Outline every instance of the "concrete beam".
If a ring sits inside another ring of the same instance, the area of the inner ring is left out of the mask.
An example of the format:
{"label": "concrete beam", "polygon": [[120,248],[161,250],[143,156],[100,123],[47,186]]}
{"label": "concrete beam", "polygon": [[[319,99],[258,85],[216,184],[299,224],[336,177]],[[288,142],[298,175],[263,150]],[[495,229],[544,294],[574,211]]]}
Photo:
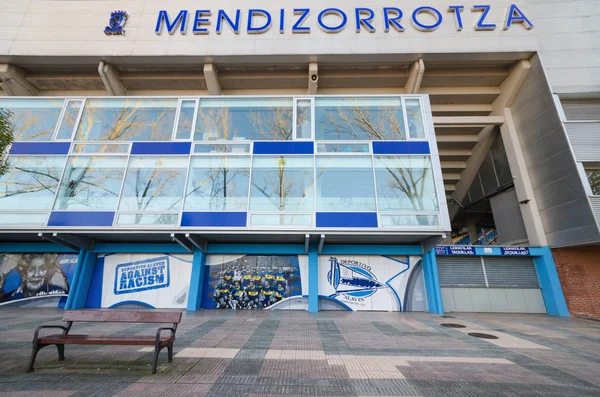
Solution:
{"label": "concrete beam", "polygon": [[472,126],[476,126],[480,125],[484,126],[491,125],[500,125],[504,123],[504,116],[438,116],[433,118],[434,126],[441,125],[449,125]]}
{"label": "concrete beam", "polygon": [[404,88],[405,88],[405,94],[417,94],[419,91],[425,70],[424,62],[420,57],[419,60],[415,61],[410,68],[409,72],[409,76]]}
{"label": "concrete beam", "polygon": [[457,87],[424,87],[420,88],[419,92],[420,94],[439,95],[466,95],[464,94],[473,95],[500,95],[500,88],[497,86],[459,86]]}
{"label": "concrete beam", "polygon": [[481,112],[492,112],[492,104],[432,104],[431,107],[433,113],[440,112],[454,112],[458,113]]}
{"label": "concrete beam", "polygon": [[206,240],[196,235],[191,235],[190,233],[186,233],[185,236],[188,241],[201,251],[205,253],[207,249],[208,243]]}
{"label": "concrete beam", "polygon": [[193,250],[194,246],[185,236],[186,235],[171,233],[171,235],[172,241],[176,242],[189,252],[193,254],[194,248]]}
{"label": "concrete beam", "polygon": [[119,71],[114,65],[103,62],[105,61],[100,61],[98,69],[99,74],[107,91],[110,96],[127,96],[127,89],[123,85],[119,79]]}
{"label": "concrete beam", "polygon": [[467,157],[471,156],[472,152],[470,149],[439,149],[439,156],[442,157],[454,157],[452,156],[461,157]]}
{"label": "concrete beam", "polygon": [[308,89],[307,93],[310,95],[316,95],[318,90],[318,79],[319,81],[318,64],[316,63],[309,63],[308,84]]}
{"label": "concrete beam", "polygon": [[7,95],[12,96],[34,96],[39,94],[39,89],[27,80],[27,75],[24,70],[14,65],[8,64],[0,64],[0,85]]}
{"label": "concrete beam", "polygon": [[449,135],[436,135],[436,139],[437,143],[477,143],[479,140],[478,135],[466,134],[453,134]]}
{"label": "concrete beam", "polygon": [[221,86],[219,82],[217,69],[215,65],[211,63],[206,63],[208,64],[204,64],[204,70],[203,68],[204,78],[206,83],[207,89],[210,95],[220,95],[222,91]]}
{"label": "concrete beam", "polygon": [[504,112],[504,108],[509,108],[512,104],[531,68],[531,63],[527,60],[521,60],[511,67],[510,74],[500,85],[500,94],[492,104],[493,110],[491,114],[501,116]]}

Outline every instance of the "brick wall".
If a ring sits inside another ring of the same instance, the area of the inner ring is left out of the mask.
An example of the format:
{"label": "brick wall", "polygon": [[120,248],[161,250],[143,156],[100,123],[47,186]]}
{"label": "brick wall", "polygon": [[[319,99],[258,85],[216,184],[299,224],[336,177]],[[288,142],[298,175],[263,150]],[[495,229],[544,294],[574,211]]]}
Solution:
{"label": "brick wall", "polygon": [[571,315],[600,318],[600,247],[581,247],[577,248],[569,248],[553,249],[552,251],[565,297]]}

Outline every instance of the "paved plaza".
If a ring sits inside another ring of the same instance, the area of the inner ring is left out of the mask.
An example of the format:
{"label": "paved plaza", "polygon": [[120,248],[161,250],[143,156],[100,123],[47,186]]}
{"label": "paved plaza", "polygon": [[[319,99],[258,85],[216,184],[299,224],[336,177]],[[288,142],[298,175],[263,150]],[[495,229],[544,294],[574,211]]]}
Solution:
{"label": "paved plaza", "polygon": [[[166,350],[162,351],[157,375],[149,374],[153,348],[102,346],[65,346],[66,361],[58,362],[56,348],[52,346],[43,349],[38,356],[35,373],[25,374],[34,329],[40,324],[59,324],[63,314],[57,309],[5,309],[0,310],[0,396],[129,396],[269,396],[292,395],[323,396],[600,396],[600,322],[542,315],[472,314],[452,314],[452,318],[422,313],[381,313],[322,312],[315,316],[304,312],[262,311],[203,311],[185,314],[176,337],[174,363],[168,364]],[[116,334],[154,334],[157,327],[137,324],[75,324],[71,333]],[[499,339],[482,339],[467,335],[476,332],[495,336]],[[442,328],[441,323],[463,324],[465,328]]]}

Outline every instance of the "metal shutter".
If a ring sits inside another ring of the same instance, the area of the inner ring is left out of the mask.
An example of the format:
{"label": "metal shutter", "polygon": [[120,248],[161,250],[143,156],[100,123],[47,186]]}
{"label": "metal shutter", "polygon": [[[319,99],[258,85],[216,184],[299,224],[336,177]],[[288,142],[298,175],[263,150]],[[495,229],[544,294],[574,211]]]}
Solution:
{"label": "metal shutter", "polygon": [[600,120],[600,101],[588,100],[579,100],[577,101],[561,101],[562,106],[567,120],[571,121],[576,120],[576,121],[583,120]]}
{"label": "metal shutter", "polygon": [[485,287],[485,279],[480,257],[467,257],[437,256],[437,262],[440,285],[443,287]]}
{"label": "metal shutter", "polygon": [[533,259],[529,257],[485,257],[484,260],[489,287],[504,287],[527,288],[539,288],[539,283]]}

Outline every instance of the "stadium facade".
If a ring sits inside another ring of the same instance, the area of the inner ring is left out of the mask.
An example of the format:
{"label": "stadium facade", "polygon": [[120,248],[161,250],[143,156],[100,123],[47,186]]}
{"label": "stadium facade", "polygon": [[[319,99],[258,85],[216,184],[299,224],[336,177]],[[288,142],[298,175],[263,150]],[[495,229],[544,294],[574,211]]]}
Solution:
{"label": "stadium facade", "polygon": [[434,313],[465,311],[600,316],[600,137],[600,54],[597,43],[600,10],[596,0],[578,0],[567,3],[548,0],[497,1],[492,4],[463,4],[437,0],[388,3],[380,1],[276,2],[271,0],[210,2],[142,0],[115,1],[5,0],[0,4],[0,106],[14,130],[15,140],[8,153],[10,170],[0,178],[0,305],[108,308],[133,307],[200,309],[428,311]]}

